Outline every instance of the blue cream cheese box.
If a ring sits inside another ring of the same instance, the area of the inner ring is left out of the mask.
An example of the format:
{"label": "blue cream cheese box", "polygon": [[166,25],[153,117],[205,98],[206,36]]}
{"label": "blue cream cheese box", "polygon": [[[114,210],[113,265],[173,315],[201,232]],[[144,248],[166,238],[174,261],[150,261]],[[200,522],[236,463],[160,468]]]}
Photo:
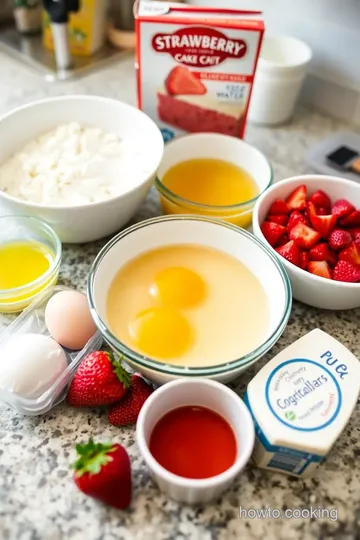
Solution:
{"label": "blue cream cheese box", "polygon": [[360,364],[358,359],[338,341],[319,329],[315,329],[286,348],[264,366],[249,384],[244,399],[253,417],[256,431],[256,440],[253,458],[254,463],[259,467],[301,477],[309,476],[327,454],[345,427],[357,402],[360,388]]}

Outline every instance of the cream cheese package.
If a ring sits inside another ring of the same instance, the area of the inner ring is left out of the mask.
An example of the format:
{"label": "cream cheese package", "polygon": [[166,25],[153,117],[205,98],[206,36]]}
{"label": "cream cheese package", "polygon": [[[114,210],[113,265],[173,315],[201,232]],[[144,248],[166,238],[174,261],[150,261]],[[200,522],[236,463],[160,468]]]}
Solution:
{"label": "cream cheese package", "polygon": [[247,114],[257,62],[264,31],[264,25],[261,12],[236,9],[212,8],[174,3],[140,0],[136,9],[136,60],[138,95],[138,106],[158,124],[166,140],[188,133],[203,132],[215,132],[243,138]]}
{"label": "cream cheese package", "polygon": [[302,477],[310,476],[318,465],[327,454],[345,427],[357,402],[360,388],[360,362],[350,351],[334,338],[319,329],[315,329],[286,348],[264,366],[249,384],[244,399],[253,417],[256,433],[256,440],[253,461],[258,467]]}

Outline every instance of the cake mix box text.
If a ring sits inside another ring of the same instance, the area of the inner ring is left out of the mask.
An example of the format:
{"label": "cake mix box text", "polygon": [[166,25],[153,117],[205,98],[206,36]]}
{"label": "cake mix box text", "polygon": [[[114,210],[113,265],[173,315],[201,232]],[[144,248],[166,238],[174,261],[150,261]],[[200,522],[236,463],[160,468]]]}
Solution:
{"label": "cake mix box text", "polygon": [[139,0],[136,10],[136,30],[137,36],[136,59],[138,94],[138,106],[155,121],[162,131],[165,140],[187,133],[202,132],[216,132],[243,138],[247,113],[259,53],[264,31],[264,25],[261,12],[201,7],[156,1]]}

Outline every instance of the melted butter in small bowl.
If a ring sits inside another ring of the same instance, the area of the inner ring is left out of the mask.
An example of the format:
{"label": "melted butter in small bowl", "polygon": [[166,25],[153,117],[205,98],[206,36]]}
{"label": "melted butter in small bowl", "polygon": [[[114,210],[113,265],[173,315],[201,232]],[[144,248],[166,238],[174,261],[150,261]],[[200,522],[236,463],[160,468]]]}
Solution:
{"label": "melted butter in small bowl", "polygon": [[53,230],[45,223],[32,217],[18,216],[5,216],[0,218],[0,312],[18,312],[28,306],[38,293],[56,284],[58,276],[61,257],[61,242]]}
{"label": "melted butter in small bowl", "polygon": [[156,187],[159,192],[161,205],[166,214],[195,214],[218,218],[242,227],[250,226],[252,215],[252,210],[259,195],[271,185],[273,177],[271,166],[266,158],[259,150],[239,139],[219,134],[201,133],[186,136],[173,140],[166,145],[164,157],[159,169],[156,181]]}

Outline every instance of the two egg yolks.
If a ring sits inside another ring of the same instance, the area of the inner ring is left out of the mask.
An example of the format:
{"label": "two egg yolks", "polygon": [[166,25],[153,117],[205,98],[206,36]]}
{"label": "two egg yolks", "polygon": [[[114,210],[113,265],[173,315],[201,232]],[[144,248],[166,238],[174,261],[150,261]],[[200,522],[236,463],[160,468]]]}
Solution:
{"label": "two egg yolks", "polygon": [[159,271],[149,289],[149,294],[156,301],[157,306],[141,311],[130,325],[129,332],[132,340],[147,356],[168,359],[183,355],[192,345],[194,338],[194,332],[188,320],[181,310],[192,308],[202,302],[206,295],[206,285],[202,278],[195,272],[185,267],[170,267]]}

